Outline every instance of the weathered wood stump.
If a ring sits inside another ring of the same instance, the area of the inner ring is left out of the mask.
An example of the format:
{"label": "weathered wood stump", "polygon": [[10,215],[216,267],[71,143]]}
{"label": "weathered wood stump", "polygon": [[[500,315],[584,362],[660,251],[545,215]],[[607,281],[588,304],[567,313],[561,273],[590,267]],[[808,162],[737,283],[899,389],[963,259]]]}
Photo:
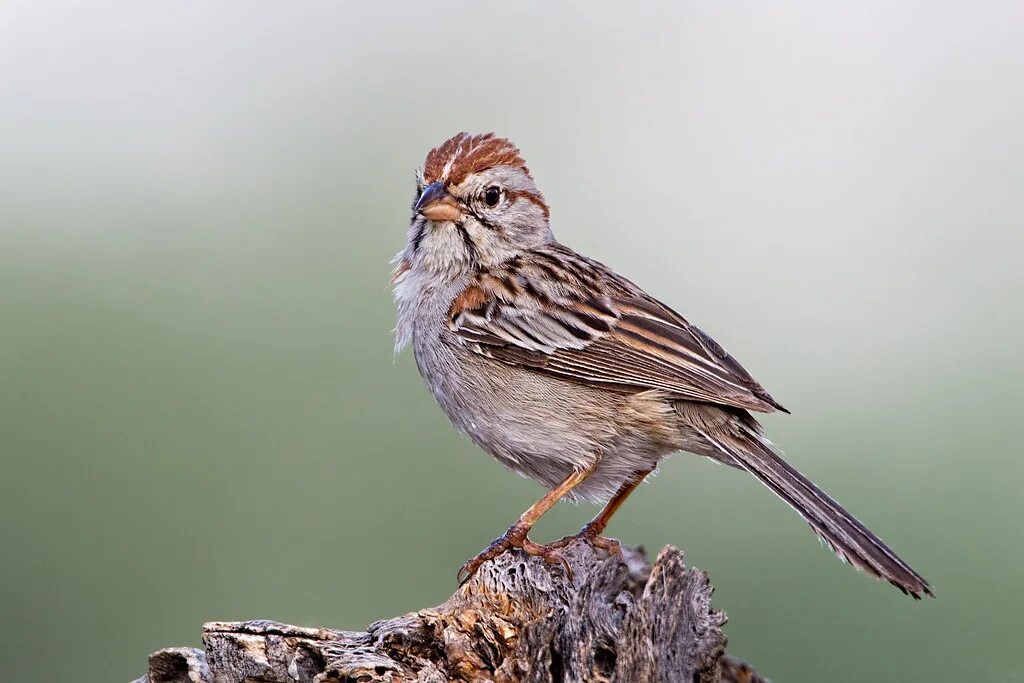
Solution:
{"label": "weathered wood stump", "polygon": [[668,545],[650,567],[642,549],[624,549],[622,556],[610,556],[581,542],[565,549],[571,570],[511,551],[488,563],[442,605],[371,624],[364,633],[301,627],[265,621],[207,623],[202,631],[205,650],[172,647],[150,655],[148,674],[133,683],[271,683],[501,681],[668,681],[673,682],[764,681],[754,670],[725,654],[724,613],[711,608],[712,587],[705,572],[685,566],[682,552]]}

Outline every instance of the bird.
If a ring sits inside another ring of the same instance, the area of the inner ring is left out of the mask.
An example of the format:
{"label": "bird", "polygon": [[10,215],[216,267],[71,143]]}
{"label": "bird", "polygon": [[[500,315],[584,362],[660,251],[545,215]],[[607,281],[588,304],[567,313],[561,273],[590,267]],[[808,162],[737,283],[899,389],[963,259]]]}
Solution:
{"label": "bird", "polygon": [[[856,518],[784,460],[752,413],[789,412],[710,336],[624,276],[558,242],[550,226],[550,210],[517,146],[498,135],[461,132],[429,151],[417,174],[406,246],[396,255],[391,283],[397,310],[395,353],[409,345],[425,385],[456,428],[509,469],[543,485],[548,491],[485,549],[462,565],[458,578],[464,583],[486,562],[513,548],[569,568],[561,549],[582,540],[611,553],[621,552],[618,542],[603,535],[612,515],[666,457],[681,450],[748,472],[794,509],[837,557],[868,575],[887,581],[914,598],[935,594],[929,583]],[[599,513],[578,532],[546,545],[529,539],[531,527],[561,499],[604,504]]]}

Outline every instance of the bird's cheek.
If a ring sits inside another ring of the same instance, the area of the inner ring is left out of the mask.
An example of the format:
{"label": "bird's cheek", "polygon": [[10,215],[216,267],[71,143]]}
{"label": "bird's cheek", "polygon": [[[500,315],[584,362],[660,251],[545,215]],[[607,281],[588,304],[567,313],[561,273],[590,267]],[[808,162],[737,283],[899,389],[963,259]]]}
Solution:
{"label": "bird's cheek", "polygon": [[479,247],[485,247],[493,242],[495,238],[495,229],[490,227],[486,227],[475,221],[467,221],[465,228],[467,233],[472,241]]}

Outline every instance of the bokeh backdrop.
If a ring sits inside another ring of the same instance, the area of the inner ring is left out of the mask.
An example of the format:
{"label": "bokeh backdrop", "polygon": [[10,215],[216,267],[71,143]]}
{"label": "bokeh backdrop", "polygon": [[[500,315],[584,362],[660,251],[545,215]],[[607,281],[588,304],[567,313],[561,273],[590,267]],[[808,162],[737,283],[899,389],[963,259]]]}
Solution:
{"label": "bokeh backdrop", "polygon": [[[917,603],[838,564],[791,511],[747,475],[678,455],[616,516],[612,535],[653,550],[676,543],[716,584],[715,604],[728,612],[729,649],[778,680],[1019,681],[1024,591],[1023,460],[1019,444],[1024,160],[1024,6],[1019,3],[676,3],[629,8],[622,3],[56,2],[4,1],[0,12],[0,681],[126,681],[142,673],[150,650],[197,643],[204,620],[260,618],[349,628],[440,602],[453,591],[457,566],[500,532],[540,493],[456,434],[424,390],[409,355],[393,358],[389,260],[404,243],[415,169],[431,146],[460,130],[499,132],[519,144],[548,200],[561,240],[616,267],[708,329],[794,413],[764,420],[792,462],[849,507],[934,583],[939,599]],[[539,528],[542,539],[574,531],[594,509],[563,504]]]}

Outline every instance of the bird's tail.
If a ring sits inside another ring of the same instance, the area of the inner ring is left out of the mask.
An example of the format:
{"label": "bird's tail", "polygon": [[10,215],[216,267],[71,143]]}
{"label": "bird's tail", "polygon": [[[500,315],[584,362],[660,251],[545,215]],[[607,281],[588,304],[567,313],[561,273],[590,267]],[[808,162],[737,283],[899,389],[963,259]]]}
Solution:
{"label": "bird's tail", "polygon": [[882,541],[835,501],[777,455],[770,443],[760,432],[755,423],[751,425],[734,423],[728,433],[701,433],[737,465],[751,473],[799,513],[815,532],[835,553],[841,560],[874,577],[887,580],[905,593],[919,599],[924,594],[935,597],[928,581],[915,571]]}

